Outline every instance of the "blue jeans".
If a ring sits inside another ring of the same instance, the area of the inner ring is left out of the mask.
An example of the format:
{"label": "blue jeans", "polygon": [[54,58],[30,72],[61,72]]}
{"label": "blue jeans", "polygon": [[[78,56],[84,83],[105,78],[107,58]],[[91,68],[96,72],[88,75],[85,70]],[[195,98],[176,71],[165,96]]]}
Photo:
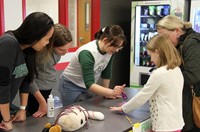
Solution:
{"label": "blue jeans", "polygon": [[59,88],[58,90],[60,94],[63,105],[63,106],[67,106],[72,104],[76,102],[77,97],[83,93],[86,93],[87,91],[87,89],[85,88],[80,87],[76,85],[67,79],[63,76],[62,76],[60,81],[59,82]]}

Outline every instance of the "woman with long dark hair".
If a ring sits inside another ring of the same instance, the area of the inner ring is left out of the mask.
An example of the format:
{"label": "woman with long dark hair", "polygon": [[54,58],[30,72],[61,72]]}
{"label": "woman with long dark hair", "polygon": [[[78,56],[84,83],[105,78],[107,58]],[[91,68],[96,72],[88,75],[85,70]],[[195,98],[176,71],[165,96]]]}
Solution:
{"label": "woman with long dark hair", "polygon": [[[26,118],[26,107],[28,98],[29,88],[28,84],[32,81],[35,75],[37,75],[36,69],[35,56],[36,52],[41,50],[48,44],[51,37],[54,31],[54,23],[52,19],[46,14],[41,12],[34,12],[27,16],[23,22],[20,27],[12,31],[8,31],[0,37],[0,78],[0,101],[1,121],[0,128],[7,131],[12,129],[12,121],[24,121]],[[10,105],[14,99],[19,90],[20,96],[20,108],[17,112],[13,118],[11,118],[10,111]]]}

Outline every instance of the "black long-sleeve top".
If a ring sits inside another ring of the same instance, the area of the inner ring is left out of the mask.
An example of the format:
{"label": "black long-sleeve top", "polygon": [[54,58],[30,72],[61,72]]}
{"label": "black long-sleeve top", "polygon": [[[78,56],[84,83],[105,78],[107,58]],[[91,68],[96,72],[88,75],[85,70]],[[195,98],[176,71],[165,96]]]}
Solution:
{"label": "black long-sleeve top", "polygon": [[28,73],[28,70],[25,61],[25,57],[23,52],[21,48],[19,43],[15,37],[10,34],[7,33],[0,37],[0,104],[3,104],[8,103],[13,101],[19,89],[20,91],[20,93],[28,93],[29,91],[30,90],[26,87],[21,87],[22,83],[24,86],[26,83],[22,81],[26,80],[25,77]]}

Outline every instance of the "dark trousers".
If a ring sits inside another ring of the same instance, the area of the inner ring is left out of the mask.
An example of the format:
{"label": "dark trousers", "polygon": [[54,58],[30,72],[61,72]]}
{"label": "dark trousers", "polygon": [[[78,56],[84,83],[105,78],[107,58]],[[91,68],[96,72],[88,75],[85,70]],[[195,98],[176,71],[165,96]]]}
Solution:
{"label": "dark trousers", "polygon": [[185,131],[182,130],[182,132],[200,132],[200,128],[197,128],[196,125],[193,129]]}
{"label": "dark trousers", "polygon": [[[27,112],[32,115],[37,111],[39,107],[39,103],[38,102],[34,96],[33,94],[29,94],[28,103]],[[47,102],[47,100],[51,92],[51,90],[40,90],[41,93]]]}

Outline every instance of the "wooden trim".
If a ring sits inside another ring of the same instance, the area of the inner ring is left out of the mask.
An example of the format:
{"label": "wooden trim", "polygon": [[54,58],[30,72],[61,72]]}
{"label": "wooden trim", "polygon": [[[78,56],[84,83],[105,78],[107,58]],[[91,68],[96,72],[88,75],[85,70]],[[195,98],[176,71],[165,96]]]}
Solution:
{"label": "wooden trim", "polygon": [[59,23],[61,23],[67,27],[68,27],[68,0],[60,0],[58,1],[59,3],[58,4],[59,8],[58,6],[59,12],[58,10],[59,14],[58,12],[59,16]]}
{"label": "wooden trim", "polygon": [[22,19],[24,20],[26,17],[26,0],[22,0]]}
{"label": "wooden trim", "polygon": [[92,15],[91,13],[92,17],[91,22],[92,20],[91,25],[91,40],[95,39],[94,38],[94,34],[100,29],[100,0],[92,0]]}
{"label": "wooden trim", "polygon": [[2,35],[5,31],[5,24],[4,11],[4,0],[0,0],[0,35]]}

